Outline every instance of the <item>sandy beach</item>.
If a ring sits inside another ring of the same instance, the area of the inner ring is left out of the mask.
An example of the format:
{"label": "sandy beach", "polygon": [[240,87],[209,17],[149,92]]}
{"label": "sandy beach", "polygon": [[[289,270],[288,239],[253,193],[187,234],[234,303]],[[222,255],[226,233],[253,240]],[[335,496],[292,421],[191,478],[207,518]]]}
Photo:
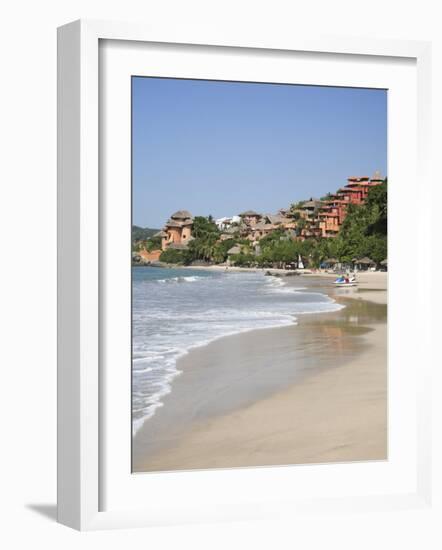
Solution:
{"label": "sandy beach", "polygon": [[333,289],[329,274],[314,274],[287,278],[319,292],[326,293],[346,307],[339,311],[319,314],[300,315],[296,325],[271,329],[256,330],[219,339],[205,346],[193,350],[178,362],[183,374],[174,381],[172,392],[164,399],[164,406],[137,432],[133,447],[133,471],[138,472],[371,460],[387,459],[387,273],[359,273],[359,288]]}

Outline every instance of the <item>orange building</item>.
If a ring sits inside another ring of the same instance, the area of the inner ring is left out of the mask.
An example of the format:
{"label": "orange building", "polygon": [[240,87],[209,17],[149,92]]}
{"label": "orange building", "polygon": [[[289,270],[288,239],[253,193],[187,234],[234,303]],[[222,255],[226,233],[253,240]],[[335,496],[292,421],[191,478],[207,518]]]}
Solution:
{"label": "orange building", "polygon": [[379,171],[376,171],[371,180],[368,176],[358,177],[350,177],[346,186],[338,190],[337,194],[343,199],[348,201],[352,204],[362,204],[367,198],[370,188],[382,184],[383,180]]}
{"label": "orange building", "polygon": [[164,229],[156,234],[162,238],[162,250],[166,250],[168,248],[186,248],[189,242],[193,239],[192,235],[193,219],[191,213],[185,210],[181,210],[174,213],[166,223]]}
{"label": "orange building", "polygon": [[319,220],[319,227],[322,233],[322,237],[332,237],[336,236],[339,230],[340,225],[339,221],[340,217],[339,212],[339,208],[334,205],[325,205],[322,209],[318,214]]}
{"label": "orange building", "polygon": [[[315,225],[321,230],[321,237],[333,237],[337,235],[342,224],[346,216],[348,205],[352,204],[357,205],[362,205],[365,201],[371,188],[383,183],[383,179],[379,171],[376,171],[371,180],[368,176],[356,177],[349,177],[345,186],[337,191],[335,195],[329,196],[322,206],[318,207],[315,214],[313,207],[315,201],[308,201],[305,205],[312,207],[310,216],[315,215]],[[305,237],[316,236],[316,231],[312,231],[309,227],[310,231],[305,234]]]}

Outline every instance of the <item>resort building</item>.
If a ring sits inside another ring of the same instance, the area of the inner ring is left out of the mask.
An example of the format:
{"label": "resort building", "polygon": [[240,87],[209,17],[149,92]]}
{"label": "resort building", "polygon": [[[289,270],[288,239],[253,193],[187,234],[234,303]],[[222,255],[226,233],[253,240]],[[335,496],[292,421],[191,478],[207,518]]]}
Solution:
{"label": "resort building", "polygon": [[231,239],[238,235],[239,235],[239,228],[234,226],[230,226],[223,230],[220,236],[220,241],[230,240]]}
{"label": "resort building", "polygon": [[350,203],[351,204],[362,204],[367,198],[370,188],[382,184],[383,180],[379,171],[376,171],[371,179],[367,176],[359,177],[348,177],[347,184],[344,188],[338,189],[337,194],[340,199]]}
{"label": "resort building", "polygon": [[279,213],[274,215],[272,214],[267,214],[263,215],[262,221],[267,224],[271,224],[278,228],[285,228],[293,225],[293,218],[289,217],[289,216]]}
{"label": "resort building", "polygon": [[299,209],[305,213],[306,213],[308,217],[312,216],[313,215],[322,207],[324,203],[320,200],[311,198],[310,200],[306,201],[301,205]]}
{"label": "resort building", "polygon": [[236,225],[240,224],[241,220],[240,216],[234,215],[236,216],[228,217],[223,217],[215,220],[215,223],[219,230],[224,230]]}
{"label": "resort building", "polygon": [[270,234],[277,229],[288,230],[292,230],[296,228],[296,221],[291,217],[281,214],[281,210],[278,214],[257,214],[252,211],[247,212],[242,214],[247,221],[247,222],[244,221],[241,228],[241,235],[254,243]]}
{"label": "resort building", "polygon": [[377,170],[371,179],[367,176],[357,177],[349,177],[345,186],[337,191],[335,195],[330,195],[318,212],[318,225],[321,229],[323,237],[334,237],[338,232],[346,216],[347,209],[350,204],[359,205],[363,204],[367,198],[369,192],[372,187],[382,184],[384,180]]}
{"label": "resort building", "polygon": [[275,231],[279,227],[271,223],[266,223],[263,221],[261,221],[256,224],[249,227],[249,232],[247,238],[252,241],[257,241]]}
{"label": "resort building", "polygon": [[[259,241],[277,230],[284,231],[284,238],[303,241],[307,239],[332,238],[337,236],[346,216],[349,205],[361,205],[365,202],[372,187],[382,184],[384,180],[378,170],[371,179],[367,176],[349,177],[345,186],[337,190],[335,194],[329,193],[320,200],[313,198],[299,203],[294,207],[279,210],[276,214],[261,214],[249,209],[237,216],[223,217],[214,221],[220,233],[219,242],[238,238],[247,239],[256,251]],[[186,210],[179,210],[172,215],[160,232],[156,233],[155,237],[161,237],[161,251],[153,251],[149,253],[143,251],[138,254],[144,260],[156,260],[160,253],[168,248],[177,249],[185,249],[192,240],[193,218],[192,214]],[[372,265],[370,258],[362,258],[356,262],[360,269],[370,269]],[[230,248],[227,254],[231,256],[239,253],[238,246]]]}
{"label": "resort building", "polygon": [[167,222],[162,230],[155,235],[161,237],[162,241],[161,244],[162,250],[166,250],[168,248],[182,249],[186,248],[189,242],[193,239],[192,235],[193,219],[191,213],[185,210],[181,210],[174,213]]}
{"label": "resort building", "polygon": [[384,180],[378,170],[371,179],[367,176],[349,177],[345,186],[341,188],[334,194],[329,193],[322,199],[311,198],[306,201],[300,202],[295,209],[280,209],[277,214],[259,214],[251,209],[231,218],[221,218],[215,221],[222,233],[220,240],[227,240],[238,235],[255,245],[263,238],[269,235],[276,230],[283,230],[288,238],[300,240],[336,237],[346,216],[349,204],[360,205],[364,203],[370,190],[374,186],[382,184]]}
{"label": "resort building", "polygon": [[261,219],[262,218],[261,214],[259,214],[252,210],[248,210],[240,214],[240,217],[244,223],[248,226],[252,226],[257,224]]}
{"label": "resort building", "polygon": [[299,240],[303,241],[310,238],[314,238],[316,239],[322,237],[322,230],[318,225],[319,222],[315,222],[309,225],[308,225],[300,231],[298,238]]}
{"label": "resort building", "polygon": [[321,230],[321,237],[335,237],[339,231],[340,224],[340,220],[339,207],[334,205],[329,204],[329,205],[324,206],[318,214],[319,222],[319,227]]}

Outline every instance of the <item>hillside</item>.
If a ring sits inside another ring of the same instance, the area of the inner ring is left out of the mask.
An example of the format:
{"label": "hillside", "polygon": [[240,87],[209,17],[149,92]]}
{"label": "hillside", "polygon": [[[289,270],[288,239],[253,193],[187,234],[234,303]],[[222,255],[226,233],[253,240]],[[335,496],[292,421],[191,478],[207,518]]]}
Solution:
{"label": "hillside", "polygon": [[132,242],[136,241],[145,240],[149,239],[151,237],[156,233],[160,230],[159,229],[149,228],[143,228],[139,226],[133,225],[132,228]]}

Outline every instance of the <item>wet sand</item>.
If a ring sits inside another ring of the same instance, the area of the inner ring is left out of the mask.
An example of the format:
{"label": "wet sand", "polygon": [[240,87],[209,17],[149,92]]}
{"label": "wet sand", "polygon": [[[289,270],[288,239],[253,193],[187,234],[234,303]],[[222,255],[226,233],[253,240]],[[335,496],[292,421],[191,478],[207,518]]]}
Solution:
{"label": "wet sand", "polygon": [[298,325],[272,329],[257,330],[219,339],[206,346],[193,350],[177,364],[184,373],[174,381],[172,392],[164,399],[164,406],[137,432],[133,447],[133,471],[140,472],[368,460],[379,460],[387,458],[387,342],[385,274],[374,278],[367,274],[368,283],[362,276],[359,289],[334,289],[327,278],[313,277],[305,280],[307,286],[329,294],[347,307],[337,312],[298,316]]}

